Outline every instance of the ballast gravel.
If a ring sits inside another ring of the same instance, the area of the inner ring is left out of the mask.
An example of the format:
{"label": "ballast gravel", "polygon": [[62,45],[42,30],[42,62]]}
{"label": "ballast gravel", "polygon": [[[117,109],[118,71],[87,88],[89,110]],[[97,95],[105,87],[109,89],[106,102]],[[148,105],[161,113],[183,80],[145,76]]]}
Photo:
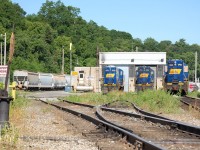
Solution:
{"label": "ballast gravel", "polygon": [[42,103],[41,102],[32,100],[30,105],[25,109],[26,116],[25,117],[22,124],[15,124],[16,126],[19,130],[19,140],[16,149],[25,150],[96,150],[98,149],[94,142],[91,142],[84,138],[81,133],[75,126],[68,121],[69,118],[69,120],[73,118],[73,115],[64,113],[65,112],[60,111],[57,109]]}

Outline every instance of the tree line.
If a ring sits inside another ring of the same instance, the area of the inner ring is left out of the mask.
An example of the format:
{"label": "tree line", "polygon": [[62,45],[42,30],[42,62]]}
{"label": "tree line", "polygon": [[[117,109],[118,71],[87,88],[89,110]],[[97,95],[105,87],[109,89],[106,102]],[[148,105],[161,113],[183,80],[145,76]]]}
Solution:
{"label": "tree line", "polygon": [[[80,16],[80,9],[72,6],[67,6],[59,0],[55,2],[47,0],[41,7],[37,14],[30,14],[26,15],[26,12],[17,4],[9,0],[0,0],[0,34],[7,33],[8,37],[10,36],[12,31],[14,30],[16,39],[14,59],[11,68],[12,70],[17,69],[23,69],[36,72],[46,72],[61,73],[62,55],[62,50],[64,47],[65,53],[65,72],[69,73],[70,68],[69,61],[70,52],[69,47],[70,43],[73,43],[72,50],[72,66],[96,66],[97,60],[97,51],[108,52],[129,52],[136,51],[142,52],[146,51],[159,52],[167,52],[167,59],[183,59],[189,66],[190,74],[190,78],[194,79],[194,53],[198,51],[198,58],[200,58],[200,46],[196,44],[189,45],[183,38],[173,43],[169,40],[165,40],[159,42],[150,37],[142,41],[141,39],[132,37],[130,33],[114,30],[109,30],[103,26],[99,26],[96,22],[92,20],[88,22]],[[198,64],[198,76],[200,76],[200,64]],[[9,47],[9,38],[7,38],[7,50]],[[0,36],[0,42],[3,42],[3,38]]]}

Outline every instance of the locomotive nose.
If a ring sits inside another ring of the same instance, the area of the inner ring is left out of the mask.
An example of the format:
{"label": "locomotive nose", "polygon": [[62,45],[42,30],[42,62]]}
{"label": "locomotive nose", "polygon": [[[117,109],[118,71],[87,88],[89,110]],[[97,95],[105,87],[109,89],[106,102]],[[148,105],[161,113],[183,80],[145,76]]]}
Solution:
{"label": "locomotive nose", "polygon": [[177,82],[178,84],[179,75],[175,75],[177,74],[173,75],[172,82],[176,83]]}

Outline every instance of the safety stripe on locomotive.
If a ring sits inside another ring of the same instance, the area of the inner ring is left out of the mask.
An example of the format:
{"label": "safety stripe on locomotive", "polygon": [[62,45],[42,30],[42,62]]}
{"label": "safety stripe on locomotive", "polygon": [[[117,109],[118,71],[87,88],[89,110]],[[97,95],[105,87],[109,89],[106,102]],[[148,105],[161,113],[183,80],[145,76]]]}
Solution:
{"label": "safety stripe on locomotive", "polygon": [[180,74],[182,69],[170,69],[169,75],[170,74]]}
{"label": "safety stripe on locomotive", "polygon": [[104,84],[104,86],[116,86],[116,84]]}
{"label": "safety stripe on locomotive", "polygon": [[106,78],[113,78],[115,75],[116,74],[106,74]]}
{"label": "safety stripe on locomotive", "polygon": [[148,76],[148,74],[146,73],[142,73],[141,75],[140,73],[140,78],[147,78]]}

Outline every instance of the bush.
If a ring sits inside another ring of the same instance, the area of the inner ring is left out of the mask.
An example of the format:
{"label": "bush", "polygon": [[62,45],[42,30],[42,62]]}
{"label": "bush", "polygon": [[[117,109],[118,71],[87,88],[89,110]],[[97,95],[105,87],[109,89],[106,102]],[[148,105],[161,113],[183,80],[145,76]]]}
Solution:
{"label": "bush", "polygon": [[200,98],[200,92],[198,92],[197,95],[198,98]]}
{"label": "bush", "polygon": [[193,92],[189,92],[188,95],[188,96],[192,97],[196,97],[200,98],[200,92],[196,91],[191,91]]}

